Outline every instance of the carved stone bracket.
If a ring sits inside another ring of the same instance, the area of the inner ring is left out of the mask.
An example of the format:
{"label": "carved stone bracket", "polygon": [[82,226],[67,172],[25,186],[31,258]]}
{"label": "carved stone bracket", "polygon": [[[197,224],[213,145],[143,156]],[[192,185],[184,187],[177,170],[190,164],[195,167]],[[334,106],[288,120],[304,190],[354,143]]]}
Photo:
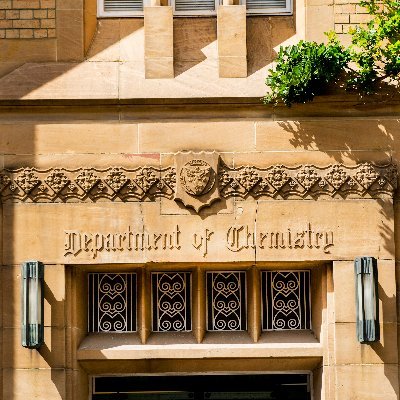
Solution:
{"label": "carved stone bracket", "polygon": [[[230,168],[221,162],[217,166],[215,180],[205,162],[196,160],[193,164],[187,163],[182,166],[184,172],[178,171],[182,184],[186,185],[186,194],[201,202],[201,196],[209,196],[213,189],[218,198],[241,197],[251,196],[257,198],[267,197],[275,199],[288,199],[317,198],[321,196],[336,198],[379,198],[393,195],[397,185],[397,168],[392,164],[380,166],[369,163],[364,163],[352,166],[337,164],[321,167],[313,165],[303,165],[292,167],[274,165],[264,168],[257,168],[253,166],[245,166]],[[133,169],[118,167],[111,167],[106,169],[88,168],[80,168],[72,170],[64,168],[55,168],[43,170],[32,168],[6,169],[0,172],[0,191],[2,201],[35,202],[54,202],[85,201],[94,202],[98,200],[120,201],[124,202],[135,201],[153,201],[158,197],[175,198],[177,183],[177,173],[175,167],[158,168],[154,167],[140,167]],[[202,182],[191,182],[190,179],[198,179]],[[208,206],[209,198],[204,203]],[[196,204],[195,210],[201,208]]]}

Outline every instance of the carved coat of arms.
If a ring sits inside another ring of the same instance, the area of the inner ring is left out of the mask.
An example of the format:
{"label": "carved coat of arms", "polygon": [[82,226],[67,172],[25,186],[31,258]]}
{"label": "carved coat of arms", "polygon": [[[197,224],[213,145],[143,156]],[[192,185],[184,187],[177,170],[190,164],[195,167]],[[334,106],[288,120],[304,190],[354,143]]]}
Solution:
{"label": "carved coat of arms", "polygon": [[176,154],[176,165],[177,177],[175,199],[181,201],[185,206],[194,208],[197,212],[202,208],[209,205],[213,202],[220,199],[219,191],[217,182],[219,155],[214,152],[210,153],[204,152],[198,153],[186,152]]}

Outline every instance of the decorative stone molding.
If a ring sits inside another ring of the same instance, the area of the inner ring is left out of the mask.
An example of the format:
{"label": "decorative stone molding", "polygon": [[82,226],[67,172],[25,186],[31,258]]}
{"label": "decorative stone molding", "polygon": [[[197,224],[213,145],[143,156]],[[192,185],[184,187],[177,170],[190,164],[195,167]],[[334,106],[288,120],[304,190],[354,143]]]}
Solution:
{"label": "decorative stone molding", "polygon": [[369,163],[364,163],[352,166],[345,166],[341,164],[336,164],[323,167],[312,165],[302,165],[294,167],[289,167],[281,165],[274,165],[264,169],[247,166],[240,167],[233,169],[223,166],[219,172],[219,189],[222,197],[227,198],[234,196],[244,198],[250,195],[256,198],[267,197],[276,199],[313,198],[324,196],[335,198],[379,198],[383,196],[393,196],[394,192],[397,187],[397,168],[392,164],[380,166]]}
{"label": "decorative stone molding", "polygon": [[[193,156],[194,163],[178,163],[176,167],[157,168],[153,167],[141,167],[130,169],[119,167],[110,167],[105,169],[91,168],[68,169],[64,168],[54,168],[43,170],[32,168],[6,169],[0,172],[0,192],[2,201],[31,202],[67,202],[71,201],[90,202],[102,200],[129,202],[130,201],[153,201],[160,197],[182,201],[182,191],[185,195],[183,203],[197,211],[203,206],[210,205],[213,199],[251,196],[257,198],[288,199],[316,199],[320,197],[339,198],[378,198],[392,196],[397,186],[397,170],[393,163],[381,166],[370,163],[364,163],[352,166],[337,164],[321,167],[313,165],[302,165],[294,167],[279,165],[272,165],[266,168],[259,168],[252,166],[245,166],[230,168],[221,162],[213,167],[217,170],[214,178],[208,166],[198,160],[205,157],[203,153],[188,153],[189,158]],[[177,167],[179,181],[177,182]],[[199,182],[189,181],[199,179]]]}
{"label": "decorative stone molding", "polygon": [[219,155],[215,152],[201,152],[199,153],[187,152],[176,154],[175,161],[175,168],[178,172],[178,176],[176,182],[174,200],[182,202],[187,207],[192,207],[197,213],[201,208],[209,206],[215,201],[220,200],[219,185],[217,182],[218,172],[221,164],[220,163]]}
{"label": "decorative stone molding", "polygon": [[0,174],[0,189],[2,201],[10,200],[25,202],[54,202],[107,200],[114,201],[151,201],[160,196],[172,198],[174,191],[176,179],[175,168],[171,167],[162,169],[151,167],[140,167],[133,169],[128,169],[120,167],[111,167],[106,169],[88,168],[72,169],[58,168],[43,170],[39,170],[35,168],[23,168],[12,170],[3,170]]}

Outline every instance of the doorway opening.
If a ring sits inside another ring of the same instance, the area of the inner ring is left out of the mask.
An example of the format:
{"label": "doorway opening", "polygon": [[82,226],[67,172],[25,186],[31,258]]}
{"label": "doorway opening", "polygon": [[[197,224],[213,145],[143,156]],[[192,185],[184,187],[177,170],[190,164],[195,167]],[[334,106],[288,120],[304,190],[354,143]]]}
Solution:
{"label": "doorway opening", "polygon": [[310,381],[310,375],[305,373],[274,374],[248,374],[244,375],[226,374],[168,375],[146,375],[124,376],[93,377],[93,385],[92,400],[311,400]]}

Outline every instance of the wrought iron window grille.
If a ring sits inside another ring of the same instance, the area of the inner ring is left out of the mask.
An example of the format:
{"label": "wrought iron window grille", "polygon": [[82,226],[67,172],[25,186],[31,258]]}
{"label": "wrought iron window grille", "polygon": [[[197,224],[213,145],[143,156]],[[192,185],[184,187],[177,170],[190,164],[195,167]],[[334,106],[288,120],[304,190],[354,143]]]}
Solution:
{"label": "wrought iron window grille", "polygon": [[154,272],[151,274],[152,296],[152,328],[153,332],[187,332],[192,330],[191,322],[192,318],[191,312],[192,308],[191,301],[191,272]]}
{"label": "wrought iron window grille", "polygon": [[[151,289],[140,297],[142,303],[138,305],[137,290],[137,272],[119,273],[88,273],[88,332],[138,332],[137,317],[139,306],[145,313],[150,312],[150,318],[142,321],[142,329],[150,329],[154,332],[193,332],[192,313],[192,301],[199,301],[205,303],[205,321],[200,314],[194,320],[197,328],[206,329],[206,331],[225,331],[238,332],[247,330],[247,271],[205,271],[203,277],[198,277],[195,289],[192,294],[192,271],[175,271],[153,272],[148,276],[143,269],[143,279],[149,283],[142,286]],[[292,330],[311,330],[311,272],[307,270],[277,270],[273,271],[250,272],[256,280],[260,279],[261,291],[250,290],[250,304],[256,304],[259,300],[261,307],[261,318],[257,324],[261,324],[261,331]],[[204,278],[205,290],[198,291]],[[195,292],[196,300],[191,300]]]}
{"label": "wrought iron window grille", "polygon": [[261,276],[262,306],[262,331],[281,330],[307,330],[311,329],[311,310],[310,287],[310,271],[291,270],[289,271],[263,271]]}
{"label": "wrought iron window grille", "polygon": [[136,294],[137,278],[136,273],[88,273],[88,328],[89,332],[137,332],[137,298]]}
{"label": "wrought iron window grille", "polygon": [[246,272],[242,271],[225,271],[221,272],[206,272],[207,311],[207,331],[243,331],[247,329],[247,312],[246,308],[247,304]]}

